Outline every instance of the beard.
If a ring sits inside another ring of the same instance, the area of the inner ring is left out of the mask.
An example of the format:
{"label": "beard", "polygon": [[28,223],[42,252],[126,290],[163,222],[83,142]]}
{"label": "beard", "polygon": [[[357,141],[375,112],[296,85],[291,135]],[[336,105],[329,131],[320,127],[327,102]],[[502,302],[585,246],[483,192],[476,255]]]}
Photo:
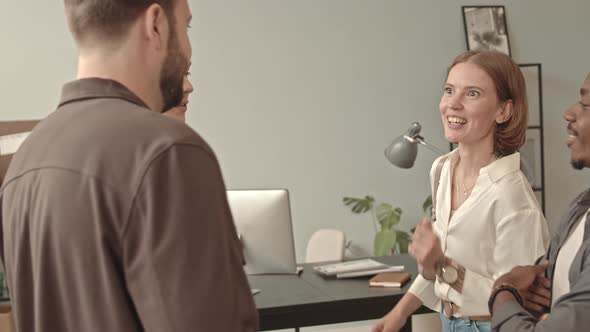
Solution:
{"label": "beard", "polygon": [[571,160],[571,165],[574,169],[578,170],[582,170],[585,166],[583,161],[579,160]]}
{"label": "beard", "polygon": [[189,64],[189,60],[182,53],[173,25],[171,25],[171,33],[166,57],[162,66],[160,74],[160,89],[163,99],[163,108],[160,112],[164,112],[174,107],[179,105],[182,100],[184,94],[183,87],[183,81]]}

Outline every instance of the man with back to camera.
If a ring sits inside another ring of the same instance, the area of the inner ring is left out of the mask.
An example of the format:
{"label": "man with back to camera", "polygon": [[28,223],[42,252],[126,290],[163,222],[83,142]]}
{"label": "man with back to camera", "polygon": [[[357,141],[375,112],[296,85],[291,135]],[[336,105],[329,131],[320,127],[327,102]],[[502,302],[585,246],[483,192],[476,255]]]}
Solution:
{"label": "man with back to camera", "polygon": [[243,269],[241,249],[226,198],[225,187],[216,157],[206,142],[186,125],[158,113],[179,104],[183,95],[182,82],[189,65],[192,52],[187,30],[192,17],[187,0],[134,1],[110,0],[65,0],[65,10],[70,28],[79,49],[78,79],[64,85],[59,108],[37,126],[13,158],[0,192],[3,241],[2,257],[5,264],[17,330],[30,332],[41,331],[258,331],[257,313]]}
{"label": "man with back to camera", "polygon": [[[524,331],[559,331],[566,332],[587,330],[590,325],[590,219],[588,215],[590,207],[590,188],[577,196],[558,225],[545,258],[546,262],[538,265],[517,267],[496,280],[489,302],[490,310],[493,314],[492,327],[495,331],[503,332]],[[572,166],[579,170],[590,166],[590,72],[586,78],[580,91],[580,100],[565,112],[564,117],[568,123],[567,130],[569,136],[567,142],[570,151]],[[524,310],[523,305],[529,310]]]}

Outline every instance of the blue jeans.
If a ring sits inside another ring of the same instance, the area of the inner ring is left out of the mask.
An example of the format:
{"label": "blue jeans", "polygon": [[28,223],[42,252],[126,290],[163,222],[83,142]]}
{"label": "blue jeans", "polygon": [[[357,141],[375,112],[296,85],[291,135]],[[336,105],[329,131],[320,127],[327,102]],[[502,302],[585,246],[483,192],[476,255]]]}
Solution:
{"label": "blue jeans", "polygon": [[448,318],[441,311],[440,316],[441,318],[442,332],[491,332],[491,321],[476,321],[468,319],[452,317]]}

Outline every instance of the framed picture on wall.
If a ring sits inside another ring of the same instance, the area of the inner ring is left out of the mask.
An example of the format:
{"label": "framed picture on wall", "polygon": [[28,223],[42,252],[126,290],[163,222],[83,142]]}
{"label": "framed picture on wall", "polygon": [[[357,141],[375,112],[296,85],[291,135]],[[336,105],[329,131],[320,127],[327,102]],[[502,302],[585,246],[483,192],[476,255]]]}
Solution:
{"label": "framed picture on wall", "polygon": [[467,46],[468,50],[496,50],[504,53],[510,56],[510,48],[504,6],[463,6],[462,9]]}
{"label": "framed picture on wall", "polygon": [[525,79],[526,85],[526,90],[527,94],[529,115],[528,122],[528,127],[539,127],[541,124],[541,108],[540,83],[540,77],[539,68],[540,68],[538,64],[523,64],[519,65]]}
{"label": "framed picture on wall", "polygon": [[531,184],[534,189],[538,189],[543,188],[541,150],[541,133],[539,129],[529,129],[527,131],[525,145],[520,149],[521,157],[521,169]]}
{"label": "framed picture on wall", "polygon": [[544,211],[543,200],[542,194],[543,195],[542,191],[535,191],[534,193],[538,203],[542,210]]}

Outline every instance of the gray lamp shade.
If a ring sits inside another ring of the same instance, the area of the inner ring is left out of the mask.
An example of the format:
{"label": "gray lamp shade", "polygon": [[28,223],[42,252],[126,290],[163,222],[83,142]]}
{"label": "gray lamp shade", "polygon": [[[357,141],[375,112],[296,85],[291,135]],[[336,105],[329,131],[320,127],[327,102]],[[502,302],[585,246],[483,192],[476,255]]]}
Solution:
{"label": "gray lamp shade", "polygon": [[418,141],[421,137],[419,135],[421,130],[421,126],[418,122],[414,122],[407,131],[406,134],[400,136],[394,139],[392,143],[385,149],[385,156],[391,163],[401,168],[412,168],[417,156],[417,145]]}
{"label": "gray lamp shade", "polygon": [[388,160],[393,164],[401,168],[409,168],[413,167],[415,161],[417,156],[417,144],[415,140],[412,142],[410,138],[405,135],[401,135],[393,140],[393,141],[385,150],[385,155]]}

